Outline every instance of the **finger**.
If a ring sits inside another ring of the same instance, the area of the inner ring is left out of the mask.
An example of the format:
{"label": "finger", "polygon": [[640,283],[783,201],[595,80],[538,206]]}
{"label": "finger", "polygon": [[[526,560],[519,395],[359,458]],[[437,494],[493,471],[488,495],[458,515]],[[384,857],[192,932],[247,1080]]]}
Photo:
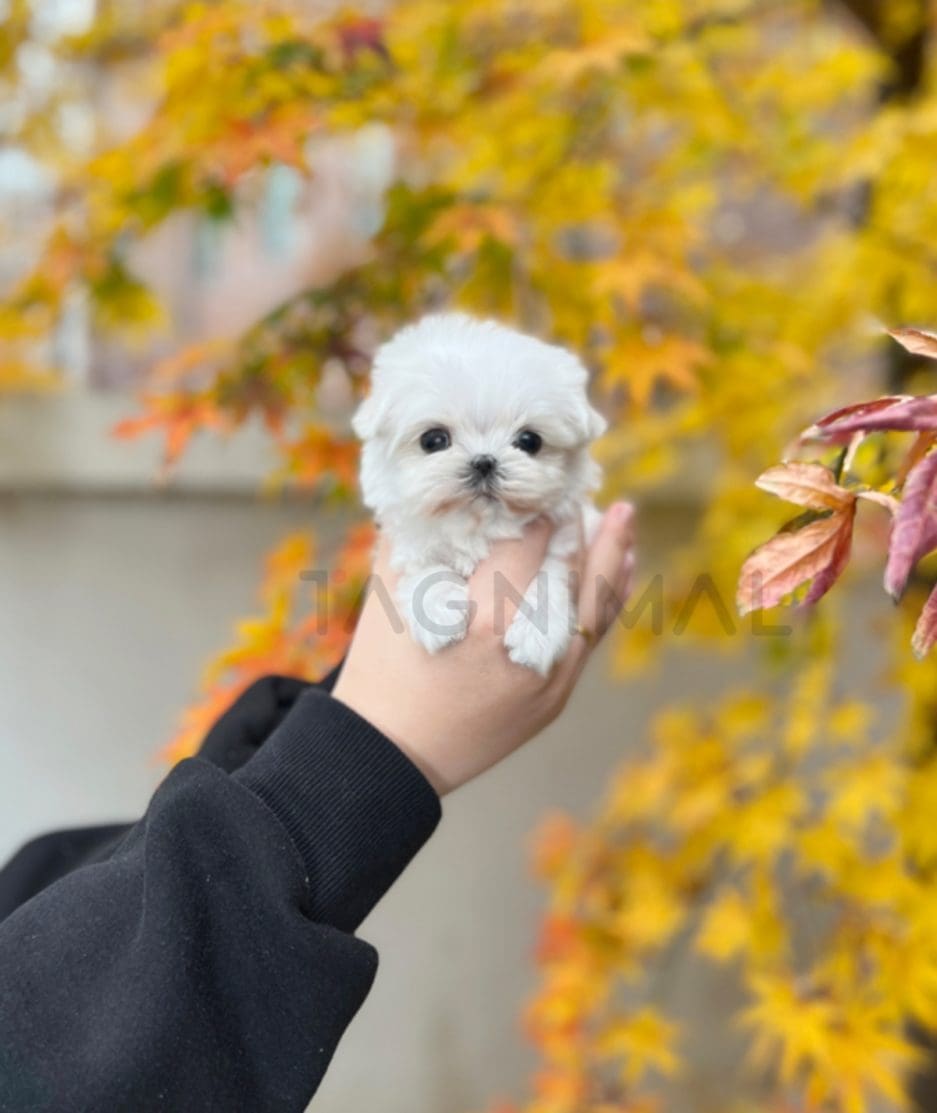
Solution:
{"label": "finger", "polygon": [[580,586],[577,617],[578,629],[568,653],[557,669],[555,680],[560,690],[571,691],[595,646],[607,631],[630,593],[635,563],[634,544],[634,507],[628,503],[617,503],[605,514],[592,545],[586,555]]}
{"label": "finger", "polygon": [[626,555],[622,568],[624,584],[623,583],[622,599],[625,604],[628,600],[633,592],[636,564],[636,554],[633,548]]}
{"label": "finger", "polygon": [[601,638],[607,631],[624,604],[634,570],[634,507],[628,502],[615,503],[604,516],[597,535],[587,555],[579,595],[578,620],[581,628]]}

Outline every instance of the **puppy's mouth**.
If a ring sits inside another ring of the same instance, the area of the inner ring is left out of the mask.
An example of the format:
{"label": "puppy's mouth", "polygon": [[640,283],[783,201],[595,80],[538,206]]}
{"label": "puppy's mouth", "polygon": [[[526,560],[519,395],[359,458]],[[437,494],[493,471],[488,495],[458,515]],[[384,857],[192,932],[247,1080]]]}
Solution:
{"label": "puppy's mouth", "polygon": [[500,501],[500,484],[496,475],[480,476],[474,474],[465,481],[469,497],[472,502],[477,501],[495,502]]}

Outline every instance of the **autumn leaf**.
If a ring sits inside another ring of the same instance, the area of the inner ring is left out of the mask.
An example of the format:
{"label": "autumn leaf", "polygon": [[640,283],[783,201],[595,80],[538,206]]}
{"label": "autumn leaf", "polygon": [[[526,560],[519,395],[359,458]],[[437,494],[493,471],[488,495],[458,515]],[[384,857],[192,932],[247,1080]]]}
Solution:
{"label": "autumn leaf", "polygon": [[820,464],[792,462],[767,469],[756,481],[756,486],[789,502],[815,510],[839,510],[850,507],[856,495],[838,484],[832,472]]}
{"label": "autumn leaf", "polygon": [[813,605],[827,593],[840,577],[848,564],[852,546],[855,505],[838,516],[841,520],[829,562],[815,575],[803,602],[805,606]]}
{"label": "autumn leaf", "polygon": [[750,941],[753,929],[753,916],[747,900],[736,889],[730,888],[718,896],[707,909],[702,919],[696,941],[700,952],[716,961],[726,962],[744,950]]}
{"label": "autumn leaf", "polygon": [[233,347],[231,340],[224,338],[196,342],[183,347],[156,363],[151,370],[151,379],[162,384],[170,384],[189,377],[195,372],[204,370],[208,366],[214,366],[221,358],[230,357]]}
{"label": "autumn leaf", "polygon": [[916,656],[921,659],[926,656],[937,641],[937,586],[931,592],[922,609],[912,636],[912,649]]}
{"label": "autumn leaf", "polygon": [[937,334],[926,330],[908,327],[887,330],[889,334],[908,351],[914,354],[922,355],[931,359],[937,359]]}
{"label": "autumn leaf", "polygon": [[706,351],[701,345],[685,337],[663,333],[654,326],[622,336],[610,352],[604,373],[604,379],[608,386],[623,385],[627,387],[636,405],[643,408],[648,406],[658,384],[666,384],[677,391],[690,393],[698,388],[697,370],[707,361]]}
{"label": "autumn leaf", "polygon": [[328,480],[345,490],[354,490],[358,473],[359,445],[356,441],[341,438],[326,426],[316,423],[309,423],[295,439],[283,438],[280,446],[284,461],[283,466],[272,478],[273,483],[282,479],[290,479],[301,486],[311,487]]}
{"label": "autumn leaf", "polygon": [[822,440],[837,444],[848,443],[857,434],[866,434],[876,432],[937,432],[937,396],[892,396],[843,408],[827,414],[802,434],[801,441]]}
{"label": "autumn leaf", "polygon": [[886,591],[897,601],[904,592],[911,572],[918,561],[937,546],[937,453],[932,453],[921,460],[909,473],[892,529],[884,582]]}
{"label": "autumn leaf", "polygon": [[123,419],[113,426],[111,432],[115,438],[129,440],[151,431],[160,430],[164,433],[163,462],[162,472],[164,476],[168,474],[196,433],[209,429],[220,431],[229,426],[228,415],[216,406],[204,392],[190,395],[144,395],[143,401],[146,412],[139,416]]}
{"label": "autumn leaf", "polygon": [[806,602],[813,603],[826,593],[843,571],[849,556],[855,512],[855,501],[846,508],[816,520],[798,530],[779,534],[756,550],[743,565],[737,592],[737,605],[741,614],[775,606],[804,583],[815,580]]}
{"label": "autumn leaf", "polygon": [[596,1051],[601,1057],[620,1058],[622,1062],[621,1074],[627,1085],[634,1086],[644,1074],[652,1071],[665,1075],[675,1074],[679,1067],[679,1060],[674,1052],[677,1030],[673,1024],[663,1018],[654,1009],[646,1008],[632,1015],[616,1020],[596,1037]]}

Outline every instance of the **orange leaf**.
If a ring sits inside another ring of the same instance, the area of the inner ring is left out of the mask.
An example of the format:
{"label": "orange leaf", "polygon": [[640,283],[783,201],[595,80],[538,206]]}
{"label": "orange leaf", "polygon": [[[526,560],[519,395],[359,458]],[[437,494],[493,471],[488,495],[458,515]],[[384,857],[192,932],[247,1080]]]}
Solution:
{"label": "orange leaf", "polygon": [[937,333],[917,328],[905,327],[888,330],[889,335],[911,353],[924,356],[931,359],[937,359]]}
{"label": "orange leaf", "polygon": [[815,510],[841,510],[851,505],[855,498],[854,494],[837,483],[832,472],[822,465],[811,463],[788,463],[767,469],[756,481],[756,486],[789,502]]}
{"label": "orange leaf", "polygon": [[161,360],[154,365],[151,374],[152,380],[167,383],[182,379],[205,365],[214,363],[221,355],[226,354],[232,349],[232,342],[228,339],[214,339],[191,344],[182,348],[171,356]]}
{"label": "orange leaf", "polygon": [[848,508],[814,521],[797,531],[779,534],[755,551],[743,565],[737,592],[737,605],[741,614],[776,605],[800,586],[816,577],[820,587],[810,593],[809,602],[814,602],[829,589],[841,573],[848,558],[855,513],[854,500]]}

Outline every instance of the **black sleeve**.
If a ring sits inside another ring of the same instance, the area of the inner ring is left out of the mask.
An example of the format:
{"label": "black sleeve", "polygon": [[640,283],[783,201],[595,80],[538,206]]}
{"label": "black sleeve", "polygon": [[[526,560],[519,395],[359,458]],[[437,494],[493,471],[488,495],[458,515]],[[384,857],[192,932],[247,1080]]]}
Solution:
{"label": "black sleeve", "polygon": [[145,1113],[149,1112],[288,1113],[305,1109],[344,1030],[368,992],[377,966],[376,952],[351,934],[431,833],[439,819],[439,800],[429,784],[395,745],[325,691],[306,690],[262,747],[233,775],[200,757],[180,763],[157,791],[143,819],[120,836],[107,856],[70,871],[0,922],[0,1109],[5,1113]]}

